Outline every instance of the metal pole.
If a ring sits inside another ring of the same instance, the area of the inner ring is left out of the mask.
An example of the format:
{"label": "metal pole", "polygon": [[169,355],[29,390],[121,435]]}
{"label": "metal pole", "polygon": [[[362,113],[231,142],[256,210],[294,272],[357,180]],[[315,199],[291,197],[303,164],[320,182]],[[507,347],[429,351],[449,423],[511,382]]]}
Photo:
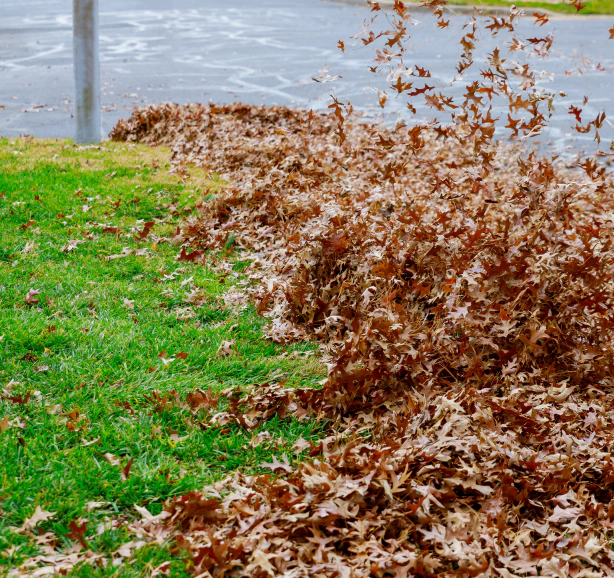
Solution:
{"label": "metal pole", "polygon": [[101,142],[100,80],[98,26],[98,0],[73,0],[73,45],[75,88],[75,102],[76,134],[75,143],[90,143]]}

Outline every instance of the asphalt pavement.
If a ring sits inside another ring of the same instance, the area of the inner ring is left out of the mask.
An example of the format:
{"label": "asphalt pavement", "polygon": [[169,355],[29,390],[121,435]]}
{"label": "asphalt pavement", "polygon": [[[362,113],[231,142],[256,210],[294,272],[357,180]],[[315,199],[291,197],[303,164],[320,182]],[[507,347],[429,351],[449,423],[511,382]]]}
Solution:
{"label": "asphalt pavement", "polygon": [[[358,109],[375,118],[379,109],[376,87],[386,83],[369,72],[373,51],[350,39],[370,15],[369,9],[359,4],[309,0],[100,0],[101,18],[100,33],[103,117],[103,130],[107,134],[119,118],[128,116],[134,107],[154,102],[241,102],[290,105],[307,109],[324,109],[330,102],[329,93],[349,98]],[[72,58],[71,0],[0,0],[0,136],[72,137],[74,133]],[[560,147],[590,148],[592,139],[570,131],[567,105],[581,103],[585,95],[590,99],[583,113],[583,122],[610,108],[614,122],[614,41],[608,39],[608,30],[614,22],[614,18],[555,18],[542,28],[534,26],[532,18],[524,18],[519,30],[521,37],[543,36],[552,30],[555,40],[549,59],[532,63],[547,72],[539,86],[557,93],[564,91],[553,114],[551,127],[543,137]],[[458,43],[469,15],[451,11],[449,27],[443,32],[436,29],[431,18],[424,11],[414,14],[412,53],[407,59],[431,70],[435,85],[443,89],[453,80],[460,49]],[[485,67],[486,53],[509,42],[510,38],[501,33],[493,38],[484,34],[483,48],[476,56],[476,73]],[[312,80],[325,65],[331,70],[325,73],[343,77],[321,85]],[[405,100],[392,98],[388,115],[403,114]],[[420,104],[417,119],[432,119],[434,111]],[[339,39],[346,41],[345,55],[335,47]],[[606,124],[603,135],[611,138],[613,130]]]}

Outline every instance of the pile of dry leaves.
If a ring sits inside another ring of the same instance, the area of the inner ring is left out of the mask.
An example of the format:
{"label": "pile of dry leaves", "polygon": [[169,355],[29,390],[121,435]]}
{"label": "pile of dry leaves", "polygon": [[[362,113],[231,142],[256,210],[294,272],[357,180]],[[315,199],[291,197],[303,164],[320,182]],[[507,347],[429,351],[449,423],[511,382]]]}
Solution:
{"label": "pile of dry leaves", "polygon": [[[614,470],[610,450],[614,429],[614,189],[606,171],[590,158],[571,171],[555,159],[524,154],[521,148],[496,144],[487,95],[500,94],[510,100],[510,112],[526,111],[525,120],[508,117],[512,130],[530,136],[545,126],[544,107],[552,105],[552,97],[533,88],[538,81],[529,68],[502,59],[497,50],[481,80],[468,84],[464,103],[415,87],[409,95],[423,96],[439,110],[453,110],[451,123],[387,127],[361,124],[348,119],[350,106],[334,100],[329,115],[299,112],[280,107],[159,105],[141,109],[115,128],[113,139],[171,145],[176,166],[195,164],[225,176],[231,185],[202,207],[181,233],[186,246],[217,249],[231,240],[252,252],[251,276],[258,283],[253,295],[259,311],[271,320],[269,336],[280,341],[309,336],[327,344],[330,376],[322,389],[288,392],[270,385],[234,402],[231,411],[215,417],[221,424],[233,419],[248,427],[275,411],[330,420],[329,435],[319,446],[298,443],[297,452],[309,448],[310,458],[294,470],[283,459],[269,465],[278,476],[237,476],[170,502],[166,520],[144,521],[137,530],[144,538],[174,532],[177,548],[191,552],[195,574],[203,576],[467,576],[614,576],[614,552],[610,546],[614,521]],[[378,35],[388,40],[375,62],[401,72],[388,78],[399,94],[410,90],[416,78],[431,76],[423,68],[399,68],[409,15],[399,2],[389,30]],[[463,38],[459,74],[470,66],[477,25],[474,19]],[[513,30],[517,11],[507,19],[493,19],[493,31]],[[551,44],[544,39],[528,39],[542,57]],[[599,131],[604,115],[581,129]],[[367,45],[376,38],[366,26],[361,41]],[[512,77],[519,78],[520,88],[512,89]]]}
{"label": "pile of dry leaves", "polygon": [[[463,146],[425,131],[421,156],[394,142],[402,128],[388,131],[355,124],[345,127],[347,148],[334,144],[335,120],[318,114],[304,122],[305,113],[243,106],[182,108],[166,105],[140,110],[116,129],[114,137],[172,144],[176,162],[195,163],[224,174],[232,185],[200,208],[200,216],[185,226],[184,235],[193,246],[221,248],[230,236],[256,252],[251,274],[261,282],[256,296],[259,310],[271,318],[271,337],[281,339],[307,334],[327,343],[331,359],[329,378],[323,390],[294,392],[270,392],[270,406],[296,408],[332,419],[331,436],[310,453],[315,457],[283,477],[237,477],[171,503],[168,523],[181,526],[176,547],[191,550],[197,573],[249,575],[396,576],[444,574],[477,575],[497,570],[503,576],[532,574],[590,576],[614,574],[608,537],[614,524],[614,464],[610,464],[614,346],[613,190],[610,186],[554,166],[545,159],[523,161],[515,148],[499,147],[489,178],[466,178],[474,159]],[[271,468],[287,474],[281,461]],[[245,413],[255,409],[247,396]]]}

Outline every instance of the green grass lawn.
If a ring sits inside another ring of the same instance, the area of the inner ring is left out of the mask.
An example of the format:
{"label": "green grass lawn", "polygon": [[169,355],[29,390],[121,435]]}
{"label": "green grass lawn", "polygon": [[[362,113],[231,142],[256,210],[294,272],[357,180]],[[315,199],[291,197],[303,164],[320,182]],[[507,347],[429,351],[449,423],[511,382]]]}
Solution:
{"label": "green grass lawn", "polygon": [[[222,297],[235,283],[242,283],[240,255],[211,254],[208,263],[232,262],[230,270],[177,261],[180,247],[159,239],[171,236],[195,203],[225,185],[195,170],[186,182],[168,172],[168,151],[111,142],[98,147],[78,147],[66,141],[0,140],[0,575],[39,551],[32,539],[13,531],[39,507],[56,515],[38,526],[38,532],[54,531],[64,548],[76,545],[68,536],[71,521],[85,518],[90,550],[106,554],[132,539],[121,523],[112,529],[108,521],[139,517],[133,505],[145,506],[154,514],[160,511],[164,500],[220,478],[238,468],[259,471],[258,465],[276,455],[294,455],[290,446],[300,437],[318,437],[317,426],[310,422],[272,420],[256,431],[267,429],[273,441],[251,448],[252,435],[235,427],[202,429],[192,412],[170,404],[164,408],[150,400],[156,390],[163,396],[174,389],[182,399],[195,388],[219,390],[277,380],[293,384],[316,384],[325,374],[316,356],[303,355],[315,346],[301,343],[285,349],[262,338],[262,321],[249,304],[241,308],[226,305]],[[141,576],[170,557],[163,546],[141,548],[130,563],[117,567],[76,569],[72,575]],[[237,354],[225,358],[217,354],[222,341],[233,341]],[[155,224],[145,239],[134,238],[149,220]],[[171,575],[184,575],[183,562],[173,559]],[[132,461],[128,478],[120,470]],[[184,301],[197,294],[196,304]]]}
{"label": "green grass lawn", "polygon": [[465,5],[483,7],[493,6],[510,8],[513,4],[521,9],[523,9],[530,15],[532,10],[546,10],[566,14],[577,14],[581,15],[599,14],[603,15],[610,14],[614,14],[614,0],[592,0],[584,2],[585,6],[579,14],[574,6],[563,2],[549,1],[528,1],[508,2],[500,0],[451,0],[450,5]]}

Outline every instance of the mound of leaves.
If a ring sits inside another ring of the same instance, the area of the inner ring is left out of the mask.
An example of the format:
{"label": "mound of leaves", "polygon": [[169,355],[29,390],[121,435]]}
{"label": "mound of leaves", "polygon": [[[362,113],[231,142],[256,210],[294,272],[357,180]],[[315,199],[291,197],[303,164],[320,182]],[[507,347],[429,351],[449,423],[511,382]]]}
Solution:
{"label": "mound of leaves", "polygon": [[[254,297],[260,311],[271,319],[270,336],[281,341],[305,334],[326,342],[330,359],[328,382],[319,391],[271,392],[268,405],[256,391],[262,416],[288,406],[331,419],[331,434],[295,472],[280,462],[271,468],[284,476],[236,477],[171,502],[166,523],[178,527],[177,548],[190,550],[197,574],[207,570],[213,575],[361,576],[500,575],[600,576],[613,574],[609,536],[614,526],[614,464],[609,463],[613,421],[614,319],[613,188],[543,158],[523,160],[516,148],[498,146],[489,178],[466,178],[473,159],[467,149],[435,132],[421,131],[422,155],[394,143],[403,126],[390,130],[346,122],[344,147],[340,146],[334,117],[276,108],[161,105],[140,110],[114,130],[114,138],[172,145],[176,163],[195,163],[224,175],[232,184],[205,205],[183,231],[185,242],[203,248],[222,248],[230,236],[256,256],[250,272],[259,283]],[[253,405],[248,395],[243,410],[253,418]]]}
{"label": "mound of leaves", "polygon": [[[297,452],[308,451],[308,458],[293,470],[285,456],[265,465],[277,475],[240,475],[167,503],[165,519],[146,520],[133,528],[149,540],[174,534],[176,549],[189,551],[196,576],[370,577],[447,576],[614,576],[614,552],[610,546],[614,521],[614,466],[611,462],[614,390],[614,186],[598,156],[567,166],[559,159],[530,153],[525,141],[543,132],[557,96],[538,86],[544,74],[532,69],[530,59],[546,59],[554,37],[519,38],[515,27],[522,12],[512,6],[509,17],[493,18],[483,29],[510,37],[507,59],[499,49],[481,57],[479,75],[473,72],[473,54],[482,31],[476,17],[463,26],[459,60],[452,84],[465,82],[463,95],[439,93],[428,69],[404,62],[412,50],[411,26],[415,23],[406,5],[396,0],[382,32],[373,31],[374,16],[354,38],[357,44],[376,46],[373,71],[381,74],[413,114],[415,97],[449,118],[448,122],[372,125],[352,120],[352,104],[333,98],[328,115],[277,107],[159,105],[141,109],[115,127],[113,139],[170,145],[176,170],[193,163],[224,176],[230,185],[201,207],[177,238],[184,243],[181,259],[234,243],[251,253],[252,296],[260,313],[270,320],[269,336],[279,342],[308,337],[324,343],[330,372],[322,389],[289,391],[268,384],[232,401],[229,410],[216,414],[209,425],[236,423],[249,429],[274,414],[327,420],[329,435],[320,444],[298,443]],[[498,100],[509,107],[506,127],[522,144],[498,144],[493,104]],[[581,108],[571,106],[576,131],[600,139],[605,113],[582,125]],[[439,28],[447,28],[441,0],[429,2]],[[383,109],[388,92],[376,89]],[[535,13],[540,30],[549,18]],[[321,72],[318,83],[335,80]]]}

